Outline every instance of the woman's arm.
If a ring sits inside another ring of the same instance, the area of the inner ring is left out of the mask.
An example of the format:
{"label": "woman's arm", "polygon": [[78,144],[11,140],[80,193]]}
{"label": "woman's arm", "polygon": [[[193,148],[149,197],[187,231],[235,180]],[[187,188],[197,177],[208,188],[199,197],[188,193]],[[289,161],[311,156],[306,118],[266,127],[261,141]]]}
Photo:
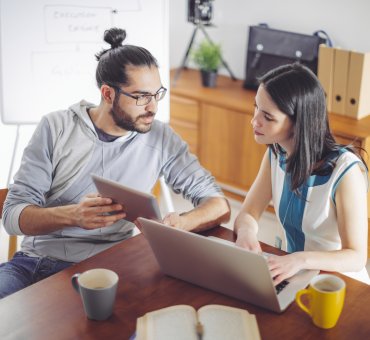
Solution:
{"label": "woman's arm", "polygon": [[260,252],[261,250],[257,237],[258,227],[258,221],[261,215],[272,198],[271,179],[271,171],[269,157],[269,150],[267,150],[263,158],[258,174],[245,199],[240,211],[237,216],[234,223],[234,230],[237,234],[237,239],[236,243],[237,245],[252,251]]}
{"label": "woman's arm", "polygon": [[367,196],[365,179],[358,165],[354,165],[343,177],[336,191],[336,209],[339,232],[342,244],[342,249],[334,251],[310,251],[298,252],[283,256],[271,256],[268,260],[270,269],[275,280],[276,285],[283,280],[290,277],[302,269],[314,269],[330,271],[359,271],[365,266],[367,258],[368,222],[367,209]]}

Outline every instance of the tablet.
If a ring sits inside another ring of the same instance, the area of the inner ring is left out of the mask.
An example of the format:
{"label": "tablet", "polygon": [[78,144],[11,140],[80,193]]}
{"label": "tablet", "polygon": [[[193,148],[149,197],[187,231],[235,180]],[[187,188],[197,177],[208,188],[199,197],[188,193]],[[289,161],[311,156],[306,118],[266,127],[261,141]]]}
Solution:
{"label": "tablet", "polygon": [[117,182],[92,174],[92,178],[99,193],[104,197],[111,198],[114,202],[122,204],[125,209],[126,215],[125,219],[132,222],[140,217],[161,221],[161,216],[158,204],[156,199],[153,195],[139,191],[123,185]]}

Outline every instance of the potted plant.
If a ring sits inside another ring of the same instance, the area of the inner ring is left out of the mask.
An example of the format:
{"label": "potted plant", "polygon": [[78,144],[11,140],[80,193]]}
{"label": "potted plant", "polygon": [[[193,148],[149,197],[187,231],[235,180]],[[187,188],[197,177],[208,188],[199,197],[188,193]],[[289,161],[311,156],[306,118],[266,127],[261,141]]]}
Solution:
{"label": "potted plant", "polygon": [[215,87],[216,85],[218,68],[219,68],[222,62],[222,58],[221,49],[220,45],[205,40],[200,43],[198,47],[192,51],[192,58],[194,62],[200,69],[202,78],[202,82],[203,86],[208,87]]}

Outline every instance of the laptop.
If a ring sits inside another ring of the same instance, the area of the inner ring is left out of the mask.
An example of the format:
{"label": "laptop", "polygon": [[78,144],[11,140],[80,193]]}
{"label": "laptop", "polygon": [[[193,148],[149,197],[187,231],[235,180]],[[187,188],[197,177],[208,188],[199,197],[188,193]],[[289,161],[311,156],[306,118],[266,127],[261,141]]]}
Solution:
{"label": "laptop", "polygon": [[233,243],[212,237],[208,237],[170,227],[158,222],[143,218],[138,218],[143,233],[149,243],[162,271],[168,275],[200,286],[270,310],[279,313],[284,311],[294,300],[297,291],[306,287],[313,277],[317,275],[320,271],[302,271],[290,278],[284,288],[278,293],[273,283],[266,259],[266,255],[250,252],[237,246]]}
{"label": "laptop", "polygon": [[162,220],[160,210],[156,199],[154,195],[142,192],[126,186],[114,181],[92,174],[93,181],[98,191],[103,197],[107,197],[113,199],[115,203],[121,203],[125,208],[126,215],[125,219],[132,222],[134,221],[139,217],[144,217],[157,220]]}

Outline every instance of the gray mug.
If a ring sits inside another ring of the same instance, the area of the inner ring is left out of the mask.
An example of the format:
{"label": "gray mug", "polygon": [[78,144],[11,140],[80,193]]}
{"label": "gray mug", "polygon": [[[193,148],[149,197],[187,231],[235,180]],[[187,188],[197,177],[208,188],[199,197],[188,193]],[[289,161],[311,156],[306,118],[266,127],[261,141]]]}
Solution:
{"label": "gray mug", "polygon": [[115,300],[117,287],[119,278],[115,272],[107,269],[98,268],[89,270],[82,273],[76,273],[71,278],[72,285],[76,291],[80,294],[85,312],[88,318],[94,320],[105,320],[111,316]]}

